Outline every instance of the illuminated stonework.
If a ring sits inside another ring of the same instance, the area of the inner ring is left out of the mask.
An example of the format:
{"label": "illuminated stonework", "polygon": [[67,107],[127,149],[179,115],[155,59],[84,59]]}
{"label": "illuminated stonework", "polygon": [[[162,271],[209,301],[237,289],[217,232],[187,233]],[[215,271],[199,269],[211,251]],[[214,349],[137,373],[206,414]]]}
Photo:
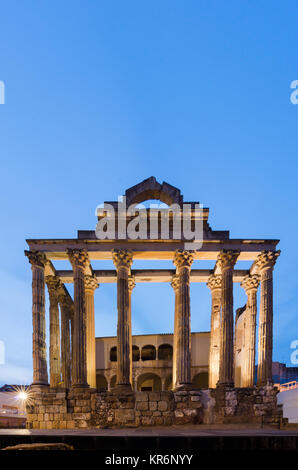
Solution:
{"label": "illuminated stonework", "polygon": [[[186,249],[185,237],[177,238],[173,226],[173,217],[169,215],[169,238],[146,238],[132,239],[119,236],[117,223],[115,239],[97,239],[94,230],[79,231],[76,239],[28,240],[29,250],[25,252],[32,266],[33,362],[34,371],[32,389],[36,396],[28,409],[28,427],[49,429],[134,424],[146,425],[234,421],[242,412],[244,420],[258,422],[261,418],[271,422],[281,417],[276,404],[276,393],[272,384],[273,267],[280,252],[275,250],[279,240],[231,239],[228,231],[213,231],[208,223],[209,209],[203,208],[200,213],[202,228],[202,242],[199,250]],[[133,308],[133,293],[139,282],[165,282],[172,285],[175,298],[175,310],[173,330],[166,343],[161,344],[156,334],[155,354],[149,344],[137,344],[142,337],[132,337],[131,312]],[[95,339],[94,316],[94,290],[106,282],[117,282],[117,300],[118,316],[117,335],[110,344],[108,339]],[[126,206],[157,198],[168,205],[175,204],[183,215],[183,197],[179,189],[165,183],[160,184],[152,177],[125,191]],[[205,282],[211,293],[211,333],[191,333],[191,306],[190,283]],[[45,283],[48,287],[50,299],[50,385],[48,381],[46,346]],[[173,260],[173,269],[134,269],[134,260]],[[240,282],[247,295],[247,305],[238,311],[234,325],[233,285]],[[256,294],[260,282],[261,296],[258,345],[258,381],[255,387],[255,361],[257,310]],[[92,260],[113,260],[115,270],[97,270],[92,267]],[[71,270],[56,270],[52,262],[57,259],[69,261]],[[197,203],[191,201],[188,205],[192,224],[198,216],[193,210]],[[199,261],[214,261],[212,269],[199,269]],[[250,269],[237,269],[237,261],[251,261]],[[75,284],[73,300],[66,287],[67,282]],[[155,368],[159,369],[160,383],[152,375]],[[117,211],[117,201],[108,203]],[[205,357],[203,363],[196,363],[197,357]],[[206,374],[199,380],[193,378],[200,374]],[[157,234],[164,233],[158,225]],[[101,350],[100,340],[107,349]],[[144,216],[149,218],[149,208]],[[209,341],[203,341],[204,334]]]}

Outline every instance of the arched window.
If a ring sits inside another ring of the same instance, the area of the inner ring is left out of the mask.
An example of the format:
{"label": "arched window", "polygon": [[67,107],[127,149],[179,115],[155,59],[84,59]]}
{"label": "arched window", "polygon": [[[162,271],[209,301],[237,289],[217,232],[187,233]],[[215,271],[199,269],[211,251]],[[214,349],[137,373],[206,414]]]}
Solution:
{"label": "arched window", "polygon": [[111,348],[110,351],[110,361],[113,362],[117,362],[117,347],[115,346]]}
{"label": "arched window", "polygon": [[138,346],[134,345],[132,347],[132,360],[135,361],[139,361],[140,359],[140,351]]}
{"label": "arched window", "polygon": [[137,387],[138,391],[161,391],[161,378],[156,374],[150,373],[146,373],[139,376],[139,377],[137,381]]}
{"label": "arched window", "polygon": [[161,360],[172,360],[173,356],[173,347],[169,344],[163,344],[159,346],[158,351],[158,359]]}
{"label": "arched window", "polygon": [[144,346],[143,346],[141,354],[142,361],[155,360],[156,358],[156,350],[155,346],[151,345],[146,345]]}

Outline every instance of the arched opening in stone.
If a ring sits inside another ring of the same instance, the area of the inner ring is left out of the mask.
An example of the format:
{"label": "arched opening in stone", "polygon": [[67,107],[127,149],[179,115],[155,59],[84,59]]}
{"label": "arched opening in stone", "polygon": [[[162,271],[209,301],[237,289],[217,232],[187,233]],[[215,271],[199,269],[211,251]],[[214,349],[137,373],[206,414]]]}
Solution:
{"label": "arched opening in stone", "polygon": [[172,345],[168,344],[163,344],[158,347],[158,359],[161,360],[168,360],[168,361],[172,360],[173,356],[173,349]]}
{"label": "arched opening in stone", "polygon": [[141,357],[142,361],[155,360],[156,358],[156,349],[154,345],[146,345],[142,347]]}
{"label": "arched opening in stone", "polygon": [[192,380],[192,384],[194,388],[200,389],[204,388],[202,389],[208,388],[209,375],[208,372],[202,372],[195,375]]}
{"label": "arched opening in stone", "polygon": [[151,373],[146,373],[141,375],[138,379],[137,383],[137,387],[138,391],[161,391],[161,379],[157,374]]}
{"label": "arched opening in stone", "polygon": [[165,390],[168,391],[172,390],[172,374],[170,374],[170,375],[166,377],[165,382]]}
{"label": "arched opening in stone", "polygon": [[117,347],[115,346],[111,348],[110,351],[110,361],[113,362],[117,362]]}
{"label": "arched opening in stone", "polygon": [[135,361],[139,361],[140,359],[140,351],[138,346],[134,345],[132,347],[132,360]]}
{"label": "arched opening in stone", "polygon": [[116,385],[116,378],[117,378],[115,374],[114,377],[113,375],[110,381],[110,387],[111,389],[115,387]]}
{"label": "arched opening in stone", "polygon": [[107,380],[103,374],[97,374],[96,379],[96,387],[98,391],[103,391],[107,390],[108,386]]}

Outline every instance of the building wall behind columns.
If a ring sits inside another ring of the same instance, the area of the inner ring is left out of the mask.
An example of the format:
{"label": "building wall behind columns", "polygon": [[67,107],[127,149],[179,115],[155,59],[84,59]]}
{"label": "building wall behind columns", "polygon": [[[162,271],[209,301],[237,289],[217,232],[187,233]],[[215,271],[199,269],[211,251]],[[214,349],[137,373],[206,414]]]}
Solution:
{"label": "building wall behind columns", "polygon": [[234,355],[234,362],[235,372],[234,370],[235,387],[242,387],[243,385],[246,365],[247,345],[245,344],[246,322],[246,318],[247,312],[241,308],[237,309],[235,327]]}

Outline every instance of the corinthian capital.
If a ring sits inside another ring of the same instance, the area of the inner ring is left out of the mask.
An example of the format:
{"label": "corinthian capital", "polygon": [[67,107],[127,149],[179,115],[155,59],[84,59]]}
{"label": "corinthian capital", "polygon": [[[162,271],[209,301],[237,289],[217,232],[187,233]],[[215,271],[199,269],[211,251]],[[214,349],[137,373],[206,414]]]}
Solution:
{"label": "corinthian capital", "polygon": [[61,291],[60,291],[58,295],[58,300],[60,305],[63,309],[72,310],[73,310],[74,306],[73,300],[72,300],[70,296],[66,295],[65,292]]}
{"label": "corinthian capital", "polygon": [[57,276],[49,275],[45,277],[45,279],[50,296],[51,295],[53,294],[58,295],[58,292],[59,290],[62,286],[62,284],[60,280]]}
{"label": "corinthian capital", "polygon": [[70,261],[74,269],[78,267],[84,269],[87,265],[89,263],[89,259],[88,255],[87,250],[83,249],[67,249],[67,253]]}
{"label": "corinthian capital", "polygon": [[179,287],[179,276],[175,274],[175,275],[172,276],[171,287],[175,290],[173,291],[177,291]]}
{"label": "corinthian capital", "polygon": [[128,288],[130,294],[134,288],[136,284],[135,280],[135,276],[129,276],[128,279]]}
{"label": "corinthian capital", "polygon": [[117,269],[118,269],[122,267],[129,269],[131,265],[133,260],[133,256],[131,251],[122,249],[120,250],[113,250],[112,254],[112,258],[115,265]]}
{"label": "corinthian capital", "polygon": [[210,289],[212,291],[217,289],[221,289],[222,285],[222,277],[220,274],[214,275],[216,274],[213,274],[208,278],[207,285]]}
{"label": "corinthian capital", "polygon": [[245,292],[247,292],[251,290],[253,290],[257,291],[259,284],[260,280],[260,276],[257,274],[253,274],[255,275],[248,275],[243,278],[240,285],[244,288]]}
{"label": "corinthian capital", "polygon": [[255,262],[255,264],[257,267],[259,271],[261,271],[265,269],[273,269],[277,259],[280,254],[280,250],[274,251],[268,251],[266,250],[259,254]]}
{"label": "corinthian capital", "polygon": [[85,275],[85,288],[86,290],[94,292],[97,287],[98,289],[99,284],[95,276],[87,275]]}
{"label": "corinthian capital", "polygon": [[25,250],[25,256],[27,256],[29,261],[32,266],[37,266],[42,267],[44,268],[48,261],[47,257],[46,256],[43,252],[41,252],[34,250],[31,251]]}
{"label": "corinthian capital", "polygon": [[190,268],[194,258],[193,254],[189,251],[183,250],[177,250],[175,253],[173,262],[175,266],[179,268],[181,267],[185,267]]}
{"label": "corinthian capital", "polygon": [[233,268],[235,264],[240,253],[238,250],[224,250],[219,253],[218,258],[217,260],[219,265],[222,270],[229,269]]}

